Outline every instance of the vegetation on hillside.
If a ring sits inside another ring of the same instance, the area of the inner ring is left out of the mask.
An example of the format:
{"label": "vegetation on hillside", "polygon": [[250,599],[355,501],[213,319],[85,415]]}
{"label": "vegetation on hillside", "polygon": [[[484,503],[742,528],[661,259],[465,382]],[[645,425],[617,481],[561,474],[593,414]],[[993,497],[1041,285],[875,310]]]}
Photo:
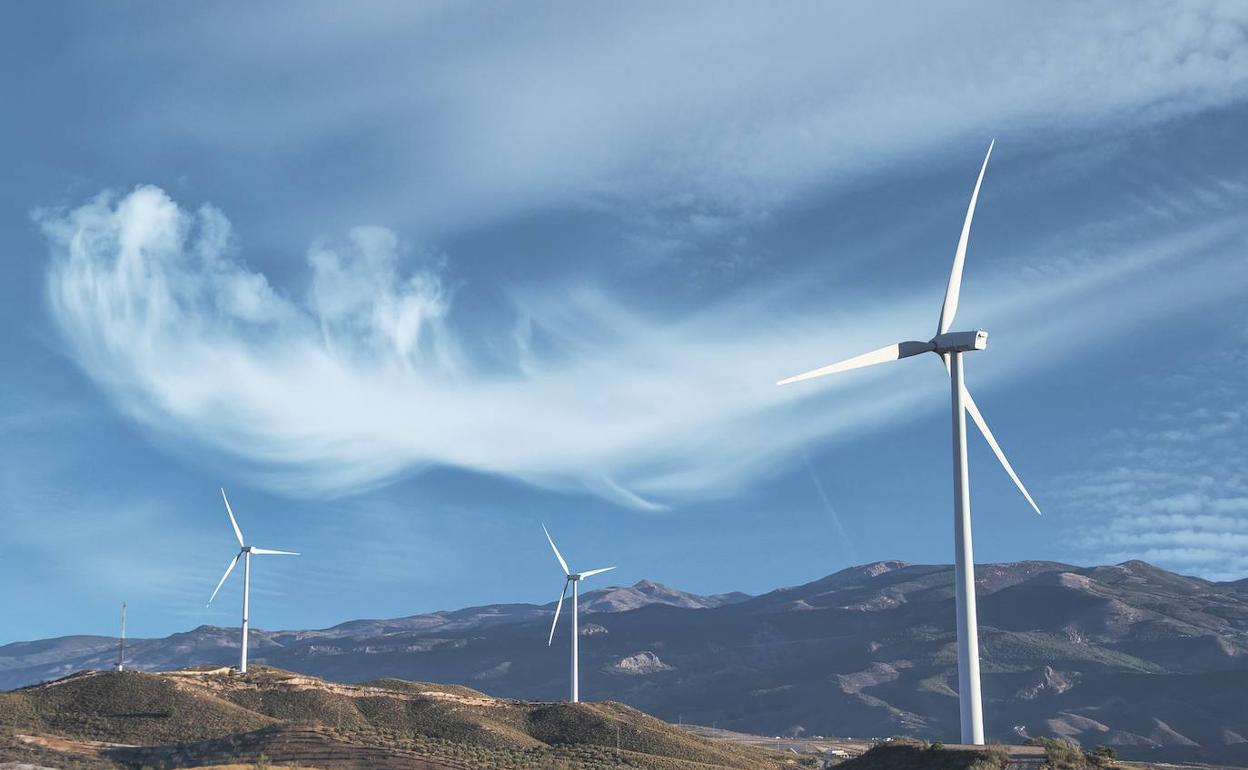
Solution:
{"label": "vegetation on hillside", "polygon": [[1009,761],[1009,755],[1003,747],[991,746],[983,750],[949,749],[941,744],[906,738],[898,738],[886,742],[878,743],[861,755],[837,765],[838,770],[1005,770]]}
{"label": "vegetation on hillside", "polygon": [[1091,751],[1084,751],[1076,744],[1066,739],[1034,738],[1027,741],[1029,745],[1041,746],[1045,749],[1049,768],[1053,770],[1104,770],[1117,767],[1115,750],[1107,746],[1101,746]]}

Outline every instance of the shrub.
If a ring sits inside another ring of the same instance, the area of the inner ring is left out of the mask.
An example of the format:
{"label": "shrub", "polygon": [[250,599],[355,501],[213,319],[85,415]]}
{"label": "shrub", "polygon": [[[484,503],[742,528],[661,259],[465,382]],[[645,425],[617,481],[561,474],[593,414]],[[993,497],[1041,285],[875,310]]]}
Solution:
{"label": "shrub", "polygon": [[1055,770],[1092,770],[1104,768],[1111,768],[1115,766],[1116,752],[1111,747],[1101,746],[1091,752],[1083,752],[1076,743],[1067,739],[1034,738],[1027,741],[1028,745],[1041,746],[1045,748],[1049,767]]}
{"label": "shrub", "polygon": [[1009,763],[1009,754],[1007,749],[999,744],[993,744],[983,751],[981,755],[972,762],[967,770],[1003,770]]}

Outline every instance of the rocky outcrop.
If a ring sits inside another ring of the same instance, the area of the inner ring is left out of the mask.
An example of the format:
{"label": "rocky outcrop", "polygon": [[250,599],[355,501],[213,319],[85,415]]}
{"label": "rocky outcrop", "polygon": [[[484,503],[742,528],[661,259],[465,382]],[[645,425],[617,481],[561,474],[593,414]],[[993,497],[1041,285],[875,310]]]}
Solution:
{"label": "rocky outcrop", "polygon": [[663,663],[655,653],[650,651],[644,651],[622,658],[606,668],[611,673],[633,676],[641,676],[673,670],[672,666]]}

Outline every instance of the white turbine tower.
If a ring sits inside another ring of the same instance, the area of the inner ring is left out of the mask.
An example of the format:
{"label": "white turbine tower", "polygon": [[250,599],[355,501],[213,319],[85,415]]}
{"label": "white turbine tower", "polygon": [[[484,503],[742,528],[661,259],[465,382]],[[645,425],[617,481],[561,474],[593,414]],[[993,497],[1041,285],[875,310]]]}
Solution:
{"label": "white turbine tower", "polygon": [[120,672],[124,671],[124,662],[126,631],[127,602],[123,601],[121,607],[121,634],[119,640],[119,650],[118,661],[116,665],[116,670]]}
{"label": "white turbine tower", "polygon": [[987,335],[983,330],[956,332],[949,331],[956,313],[969,234],[978,196],[993,146],[991,142],[972,194],[958,244],[935,337],[926,342],[905,341],[780,381],[782,385],[930,352],[940,355],[950,376],[952,397],[955,554],[955,586],[959,663],[959,696],[962,743],[984,744],[980,682],[973,556],[967,459],[965,413],[969,414],[1009,476],[1038,515],[1040,510],[1005,456],[964,384],[962,353],[986,349]]}
{"label": "white turbine tower", "polygon": [[246,673],[248,656],[250,567],[251,555],[300,555],[295,552],[260,548],[246,545],[243,535],[237,523],[223,488],[222,495],[232,528],[240,546],[240,550],[233,558],[209,599],[209,606],[241,558],[244,563],[244,580],[243,589],[240,662],[239,667],[240,673]]}
{"label": "white turbine tower", "polygon": [[567,594],[568,584],[572,585],[573,591],[571,615],[571,702],[575,703],[579,702],[578,595],[578,585],[580,581],[592,576],[612,570],[614,566],[577,573],[571,572],[566,562],[555,545],[548,531],[543,524],[543,530],[565,575],[565,581],[556,609],[548,643],[549,647],[553,642],[553,637],[563,602]]}

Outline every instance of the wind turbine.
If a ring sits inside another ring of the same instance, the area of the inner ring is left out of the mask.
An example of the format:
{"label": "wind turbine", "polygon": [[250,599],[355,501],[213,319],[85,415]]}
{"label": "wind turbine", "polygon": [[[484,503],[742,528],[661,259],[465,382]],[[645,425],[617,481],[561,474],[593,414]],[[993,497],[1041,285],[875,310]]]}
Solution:
{"label": "wind turbine", "polygon": [[543,530],[565,575],[563,589],[557,605],[548,642],[549,647],[553,642],[553,637],[563,602],[567,595],[568,585],[572,584],[573,592],[571,615],[571,702],[575,703],[579,702],[578,595],[578,585],[581,580],[615,569],[615,566],[575,573],[571,572],[566,562],[555,545],[547,529],[543,526]]}
{"label": "wind turbine", "polygon": [[243,605],[241,633],[241,648],[239,669],[240,673],[246,673],[248,656],[249,612],[249,594],[251,563],[251,555],[300,555],[295,552],[260,548],[246,545],[243,535],[237,523],[223,488],[221,490],[227,514],[241,549],[233,558],[209,599],[209,606],[241,558],[244,563]]}
{"label": "wind turbine", "polygon": [[121,634],[119,640],[118,661],[116,665],[116,671],[120,672],[124,671],[125,653],[126,625],[127,604],[124,600],[121,606]]}
{"label": "wind turbine", "polygon": [[950,378],[952,398],[955,553],[955,589],[957,617],[961,740],[964,744],[984,744],[980,682],[976,605],[966,441],[965,414],[969,414],[1009,476],[1038,515],[1040,510],[1007,459],[964,384],[962,353],[986,349],[988,335],[984,330],[949,332],[958,304],[967,244],[979,192],[995,141],[990,144],[972,194],[958,244],[935,336],[928,341],[904,341],[780,381],[783,385],[930,352],[940,355]]}

